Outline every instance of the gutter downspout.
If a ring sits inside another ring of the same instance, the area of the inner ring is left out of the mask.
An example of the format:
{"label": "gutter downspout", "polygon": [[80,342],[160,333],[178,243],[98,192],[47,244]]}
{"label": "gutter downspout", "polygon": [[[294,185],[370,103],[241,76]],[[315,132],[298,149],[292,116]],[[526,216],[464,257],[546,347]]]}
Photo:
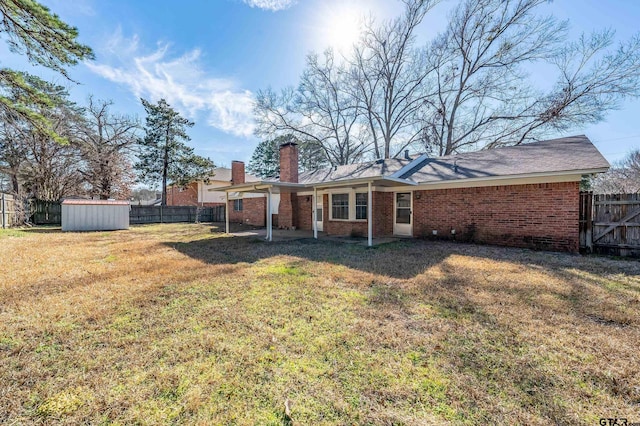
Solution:
{"label": "gutter downspout", "polygon": [[228,191],[225,191],[225,201],[226,199],[225,206],[225,227],[226,225],[225,231],[228,235],[229,233],[229,196]]}
{"label": "gutter downspout", "polygon": [[367,211],[368,223],[368,247],[372,247],[373,243],[372,240],[373,224],[373,220],[372,213],[373,215],[372,202],[372,184],[370,181],[368,184],[368,201],[367,205],[368,213]]}
{"label": "gutter downspout", "polygon": [[267,235],[266,239],[270,242],[272,241],[272,219],[271,208],[272,200],[271,196],[272,196],[271,188],[268,189],[267,198],[267,213],[266,211],[267,218],[266,216],[267,222]]}
{"label": "gutter downspout", "polygon": [[314,186],[313,201],[312,212],[313,212],[312,216],[313,224],[314,239],[318,240],[318,229],[317,224],[318,220],[317,215],[317,187]]}

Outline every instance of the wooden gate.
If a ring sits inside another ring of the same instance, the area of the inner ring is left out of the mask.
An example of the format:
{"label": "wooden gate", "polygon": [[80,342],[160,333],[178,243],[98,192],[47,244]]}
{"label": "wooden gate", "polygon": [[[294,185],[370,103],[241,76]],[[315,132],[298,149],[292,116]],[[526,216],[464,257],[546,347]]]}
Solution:
{"label": "wooden gate", "polygon": [[580,200],[580,240],[581,248],[598,253],[626,256],[640,256],[640,194],[603,194],[581,193]]}
{"label": "wooden gate", "polygon": [[16,203],[13,196],[9,194],[0,193],[0,222],[2,228],[7,228],[13,226],[17,224]]}

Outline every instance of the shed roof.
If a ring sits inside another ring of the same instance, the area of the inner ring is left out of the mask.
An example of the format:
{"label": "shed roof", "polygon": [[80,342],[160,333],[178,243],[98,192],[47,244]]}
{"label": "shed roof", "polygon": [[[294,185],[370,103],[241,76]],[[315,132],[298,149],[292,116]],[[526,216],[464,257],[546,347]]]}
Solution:
{"label": "shed roof", "polygon": [[129,205],[131,202],[124,200],[99,200],[77,199],[65,199],[61,204],[68,205]]}

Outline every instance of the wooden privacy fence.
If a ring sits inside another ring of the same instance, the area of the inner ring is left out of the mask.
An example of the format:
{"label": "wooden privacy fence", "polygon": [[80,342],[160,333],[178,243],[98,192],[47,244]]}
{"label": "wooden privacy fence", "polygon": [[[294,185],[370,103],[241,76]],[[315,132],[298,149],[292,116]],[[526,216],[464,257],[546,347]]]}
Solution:
{"label": "wooden privacy fence", "polygon": [[207,207],[183,206],[131,206],[130,219],[130,224],[166,223],[193,222],[221,222],[225,221],[225,210],[224,206]]}
{"label": "wooden privacy fence", "polygon": [[0,219],[1,225],[3,229],[17,224],[17,220],[16,207],[14,198],[11,194],[0,193]]}
{"label": "wooden privacy fence", "polygon": [[595,194],[583,191],[580,195],[580,242],[581,248],[589,252],[627,256],[640,256],[640,194]]}
{"label": "wooden privacy fence", "polygon": [[61,212],[62,210],[60,202],[55,202],[39,200],[31,200],[29,204],[29,214],[30,216],[29,221],[37,225],[61,225]]}
{"label": "wooden privacy fence", "polygon": [[[129,214],[130,224],[171,223],[178,223],[183,222],[187,223],[200,222],[225,222],[225,210],[224,206],[205,207],[187,206],[138,206],[132,205]],[[31,202],[30,208],[31,222],[37,225],[61,225],[61,204],[58,202],[47,202],[39,200],[35,200]]]}

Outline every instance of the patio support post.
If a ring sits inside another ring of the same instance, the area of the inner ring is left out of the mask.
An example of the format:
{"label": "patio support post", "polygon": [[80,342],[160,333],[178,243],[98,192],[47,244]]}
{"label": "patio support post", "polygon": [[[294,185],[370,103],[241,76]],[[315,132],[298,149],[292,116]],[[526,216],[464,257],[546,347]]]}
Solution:
{"label": "patio support post", "polygon": [[272,195],[271,188],[269,188],[267,194],[267,206],[266,210],[267,234],[266,239],[271,242],[272,240],[272,216],[271,211],[272,199]]}
{"label": "patio support post", "polygon": [[318,239],[318,229],[317,224],[318,220],[317,215],[317,187],[314,187],[312,211],[313,212],[312,216],[313,224],[314,239]]}
{"label": "patio support post", "polygon": [[368,199],[367,206],[368,212],[367,216],[368,220],[368,245],[370,248],[373,244],[372,240],[373,226],[373,220],[372,213],[373,215],[372,202],[372,184],[370,181],[368,184]]}
{"label": "patio support post", "polygon": [[229,195],[228,191],[225,191],[225,201],[226,199],[225,206],[225,224],[226,226],[225,231],[228,235],[230,230],[229,227]]}

